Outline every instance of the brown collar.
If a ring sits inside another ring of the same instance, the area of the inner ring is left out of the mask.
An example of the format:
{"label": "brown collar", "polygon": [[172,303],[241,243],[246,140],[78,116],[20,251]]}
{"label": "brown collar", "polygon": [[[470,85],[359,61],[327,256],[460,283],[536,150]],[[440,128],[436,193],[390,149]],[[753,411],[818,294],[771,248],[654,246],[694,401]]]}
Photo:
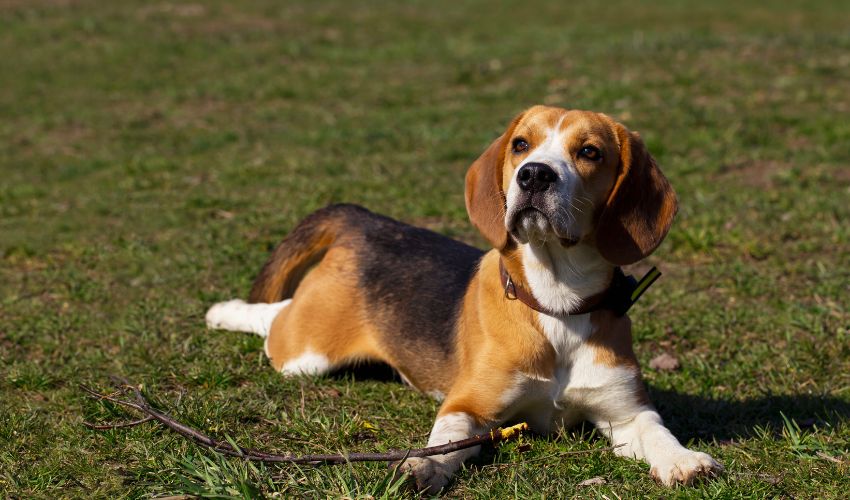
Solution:
{"label": "brown collar", "polygon": [[501,283],[504,289],[505,297],[509,300],[518,300],[537,312],[553,316],[586,314],[597,310],[608,309],[613,311],[621,317],[636,299],[629,302],[625,309],[621,299],[623,292],[628,291],[629,297],[637,282],[630,276],[626,277],[619,267],[615,268],[611,284],[603,291],[590,297],[583,299],[579,307],[566,313],[551,311],[540,304],[529,291],[513,281],[506,269],[501,258],[499,263]]}

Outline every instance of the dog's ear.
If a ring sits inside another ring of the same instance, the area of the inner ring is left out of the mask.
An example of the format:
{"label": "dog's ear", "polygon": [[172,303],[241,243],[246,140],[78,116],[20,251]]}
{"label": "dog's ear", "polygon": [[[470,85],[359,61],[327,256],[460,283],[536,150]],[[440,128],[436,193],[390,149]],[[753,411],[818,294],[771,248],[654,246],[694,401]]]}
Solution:
{"label": "dog's ear", "polygon": [[502,187],[503,168],[509,140],[514,130],[524,113],[514,118],[507,130],[488,147],[485,151],[470,167],[466,175],[465,184],[465,198],[466,206],[471,222],[488,241],[497,249],[503,249],[507,246],[508,234],[505,226],[506,204],[506,196]]}
{"label": "dog's ear", "polygon": [[596,231],[596,245],[603,257],[615,265],[626,265],[639,261],[653,252],[666,236],[678,208],[677,198],[671,186],[658,167],[639,136],[619,124],[614,124],[620,144],[620,159],[619,172],[599,219]]}

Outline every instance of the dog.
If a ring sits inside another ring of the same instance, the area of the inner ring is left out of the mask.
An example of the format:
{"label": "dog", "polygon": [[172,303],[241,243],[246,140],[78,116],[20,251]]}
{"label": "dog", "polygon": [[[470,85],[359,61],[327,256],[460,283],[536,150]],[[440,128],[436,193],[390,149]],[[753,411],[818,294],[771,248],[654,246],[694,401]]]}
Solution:
{"label": "dog", "polygon": [[[509,421],[527,421],[533,431],[545,434],[556,428],[590,420],[616,447],[615,454],[648,461],[651,476],[666,486],[719,474],[724,468],[708,454],[687,449],[666,428],[648,398],[632,346],[631,325],[620,300],[609,300],[623,280],[619,266],[635,263],[653,252],[666,236],[678,208],[677,196],[638,135],[604,114],[537,105],[519,114],[468,170],[465,181],[466,209],[473,224],[493,248],[486,253],[450,238],[376,214],[355,205],[331,205],[308,216],[278,245],[255,279],[248,302],[234,300],[213,305],[206,315],[208,327],[257,333],[265,338],[265,351],[273,367],[285,375],[317,375],[365,360],[388,363],[409,385],[442,401],[427,446],[434,446],[471,437]],[[407,459],[400,468],[413,476],[419,489],[435,494],[445,487],[464,460],[478,453],[478,447],[438,456]]]}

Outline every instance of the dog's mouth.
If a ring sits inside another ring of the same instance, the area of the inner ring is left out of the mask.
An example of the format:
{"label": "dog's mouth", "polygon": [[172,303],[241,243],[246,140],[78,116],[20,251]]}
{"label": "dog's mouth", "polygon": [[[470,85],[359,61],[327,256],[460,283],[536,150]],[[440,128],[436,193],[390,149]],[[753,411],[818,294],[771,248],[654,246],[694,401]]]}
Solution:
{"label": "dog's mouth", "polygon": [[566,228],[560,222],[559,218],[554,218],[541,209],[530,204],[520,209],[513,211],[506,225],[510,234],[521,243],[530,243],[538,245],[543,245],[554,238],[565,248],[571,247],[577,244],[579,240]]}

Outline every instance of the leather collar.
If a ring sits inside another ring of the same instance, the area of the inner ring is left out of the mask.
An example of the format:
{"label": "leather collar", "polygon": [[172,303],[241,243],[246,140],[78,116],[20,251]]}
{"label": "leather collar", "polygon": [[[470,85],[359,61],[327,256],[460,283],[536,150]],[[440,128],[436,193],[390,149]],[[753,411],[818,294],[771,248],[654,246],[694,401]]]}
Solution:
{"label": "leather collar", "polygon": [[587,314],[599,310],[609,310],[622,317],[644,292],[661,274],[654,266],[639,282],[634,277],[625,275],[620,267],[615,268],[611,283],[604,291],[584,299],[578,307],[568,312],[557,312],[547,309],[538,302],[531,292],[513,281],[500,257],[499,263],[500,277],[506,300],[518,300],[535,311],[552,316]]}

